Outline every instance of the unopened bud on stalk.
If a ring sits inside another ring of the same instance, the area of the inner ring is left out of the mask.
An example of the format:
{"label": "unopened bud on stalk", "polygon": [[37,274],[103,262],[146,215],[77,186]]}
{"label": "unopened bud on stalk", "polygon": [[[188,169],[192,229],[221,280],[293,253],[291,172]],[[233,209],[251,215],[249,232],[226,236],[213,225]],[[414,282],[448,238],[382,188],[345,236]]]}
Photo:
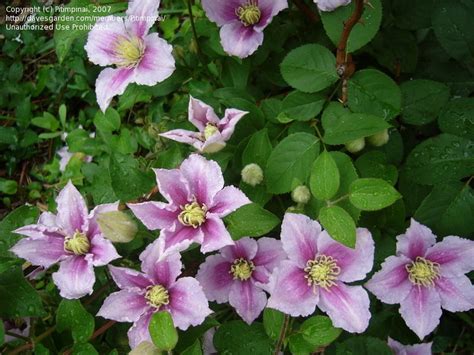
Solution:
{"label": "unopened bud on stalk", "polygon": [[365,140],[364,138],[360,138],[353,141],[349,142],[345,144],[346,149],[351,153],[357,153],[361,151],[365,148]]}
{"label": "unopened bud on stalk", "polygon": [[101,231],[105,238],[115,243],[127,243],[133,240],[138,230],[137,226],[133,220],[126,213],[119,211],[112,211],[99,214],[97,221],[99,225]]}
{"label": "unopened bud on stalk", "polygon": [[242,180],[246,183],[254,187],[262,182],[264,177],[263,171],[259,165],[253,163],[245,166],[241,172]]}
{"label": "unopened bud on stalk", "polygon": [[310,191],[307,186],[302,185],[297,187],[292,191],[291,196],[294,202],[298,204],[306,204],[310,201],[311,195]]}
{"label": "unopened bud on stalk", "polygon": [[367,139],[370,144],[376,147],[380,147],[388,143],[390,137],[389,136],[388,129],[385,129],[385,130],[369,137]]}
{"label": "unopened bud on stalk", "polygon": [[128,354],[131,355],[157,355],[161,354],[161,350],[160,352],[157,347],[152,343],[151,342],[143,341]]}

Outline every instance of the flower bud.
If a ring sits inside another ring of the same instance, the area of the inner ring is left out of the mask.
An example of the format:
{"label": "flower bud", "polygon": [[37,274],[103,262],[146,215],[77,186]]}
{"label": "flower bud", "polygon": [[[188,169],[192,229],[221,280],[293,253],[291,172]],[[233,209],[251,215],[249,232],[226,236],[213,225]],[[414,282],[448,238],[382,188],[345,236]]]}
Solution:
{"label": "flower bud", "polygon": [[153,343],[147,341],[143,341],[128,354],[131,355],[158,355],[162,353],[157,349]]}
{"label": "flower bud", "polygon": [[370,144],[376,147],[380,147],[388,143],[390,137],[389,136],[388,129],[385,129],[385,130],[369,137],[367,139]]}
{"label": "flower bud", "polygon": [[365,140],[364,138],[360,138],[353,141],[349,142],[345,144],[346,149],[351,153],[357,153],[361,151],[365,148]]}
{"label": "flower bud", "polygon": [[310,201],[311,195],[310,191],[307,186],[301,185],[297,187],[292,191],[291,196],[294,202],[298,204],[306,204]]}
{"label": "flower bud", "polygon": [[138,230],[137,226],[133,220],[126,213],[119,211],[114,211],[110,212],[100,213],[97,219],[100,229],[105,238],[113,242],[118,243],[127,243],[133,240]]}
{"label": "flower bud", "polygon": [[241,172],[242,180],[246,183],[254,187],[262,182],[264,177],[263,171],[259,165],[253,163],[245,166]]}

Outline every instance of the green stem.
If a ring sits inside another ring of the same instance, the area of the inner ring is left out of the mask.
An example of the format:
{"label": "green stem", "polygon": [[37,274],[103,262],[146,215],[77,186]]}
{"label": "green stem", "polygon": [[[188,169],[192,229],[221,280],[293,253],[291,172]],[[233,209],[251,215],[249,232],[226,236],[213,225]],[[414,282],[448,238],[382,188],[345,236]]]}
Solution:
{"label": "green stem", "polygon": [[194,39],[196,43],[197,53],[198,51],[198,56],[202,61],[201,55],[200,57],[201,52],[199,43],[197,31],[195,25],[193,13],[192,9],[192,5],[191,1],[193,0],[187,0],[187,5],[190,18],[190,21],[192,29]]}
{"label": "green stem", "polygon": [[348,198],[349,197],[348,193],[347,195],[342,196],[339,198],[333,201],[327,201],[327,205],[330,206],[336,205],[338,203]]}
{"label": "green stem", "polygon": [[278,355],[280,352],[282,346],[285,339],[288,328],[290,317],[287,315],[285,315],[285,317],[280,333],[278,341],[273,354],[276,355]]}

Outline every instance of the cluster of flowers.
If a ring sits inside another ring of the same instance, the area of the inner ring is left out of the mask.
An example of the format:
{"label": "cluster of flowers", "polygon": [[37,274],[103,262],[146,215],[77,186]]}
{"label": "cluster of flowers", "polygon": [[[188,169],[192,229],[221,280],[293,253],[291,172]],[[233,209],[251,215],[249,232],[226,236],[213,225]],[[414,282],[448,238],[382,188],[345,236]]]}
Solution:
{"label": "cluster of flowers", "polygon": [[[101,66],[109,66],[113,65],[117,68],[107,68],[102,71],[96,81],[96,90],[97,100],[101,110],[105,112],[114,96],[123,94],[128,85],[132,83],[143,85],[152,86],[167,79],[175,71],[175,61],[172,54],[172,47],[156,33],[148,33],[157,19],[160,0],[131,0],[125,18],[113,15],[100,18],[90,32],[85,48],[90,61]],[[217,24],[220,28],[221,45],[226,53],[242,58],[246,58],[252,54],[262,45],[264,37],[263,31],[277,14],[288,7],[288,0],[203,0],[202,4],[209,19]],[[314,0],[320,11],[332,11],[341,6],[348,5],[352,0]]]}
{"label": "cluster of flowers", "polygon": [[[147,247],[140,256],[142,272],[109,265],[109,271],[120,290],[107,297],[98,315],[121,322],[134,322],[128,336],[132,349],[144,341],[150,341],[148,326],[152,313],[159,311],[169,311],[177,328],[184,329],[202,323],[211,312],[207,302],[229,303],[248,324],[252,323],[265,307],[274,308],[292,316],[309,316],[318,308],[327,313],[335,326],[354,333],[361,333],[367,328],[371,316],[367,291],[360,285],[347,285],[364,279],[373,268],[374,244],[370,231],[358,228],[356,248],[351,249],[333,240],[319,223],[302,214],[287,213],[283,220],[280,240],[269,238],[232,240],[221,218],[250,202],[243,192],[232,186],[225,187],[221,169],[217,163],[193,153],[177,170],[155,169],[159,190],[168,203],[152,201],[127,205],[148,229],[161,231],[158,239]],[[364,286],[384,302],[390,304],[401,303],[400,313],[408,326],[422,339],[438,325],[442,308],[452,312],[468,310],[474,308],[474,287],[464,274],[474,269],[474,242],[451,236],[438,243],[429,229],[413,220],[406,233],[397,238],[397,256],[388,257],[381,269]],[[118,203],[100,205],[89,213],[83,198],[73,184],[69,183],[57,197],[57,215],[47,212],[41,215],[38,223],[20,228],[15,232],[27,236],[12,248],[13,253],[45,269],[59,262],[59,270],[51,275],[62,297],[75,299],[92,293],[95,280],[94,267],[106,265],[120,257],[111,242],[104,237],[96,220],[100,214],[118,210]],[[193,243],[200,244],[202,253],[220,251],[208,256],[195,277],[178,277],[182,272],[181,253]]]}

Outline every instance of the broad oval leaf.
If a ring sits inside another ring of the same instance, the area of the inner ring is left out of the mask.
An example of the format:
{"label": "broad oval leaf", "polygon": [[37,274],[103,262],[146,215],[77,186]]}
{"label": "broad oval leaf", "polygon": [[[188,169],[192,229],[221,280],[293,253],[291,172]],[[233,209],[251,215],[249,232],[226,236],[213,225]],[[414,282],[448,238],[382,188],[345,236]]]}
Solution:
{"label": "broad oval leaf", "polygon": [[338,192],[340,184],[340,177],[338,168],[336,163],[329,152],[325,151],[320,154],[313,165],[310,180],[310,185],[311,191],[316,198],[322,200],[329,200]]}
{"label": "broad oval leaf", "polygon": [[363,178],[354,181],[350,187],[349,194],[349,198],[352,204],[358,208],[365,211],[378,211],[391,205],[401,198],[400,194],[391,184],[384,180],[375,178]]}
{"label": "broad oval leaf", "polygon": [[350,214],[341,207],[333,205],[334,206],[328,206],[321,208],[318,218],[324,228],[333,239],[351,248],[355,248],[356,242],[356,226],[354,221]]}

